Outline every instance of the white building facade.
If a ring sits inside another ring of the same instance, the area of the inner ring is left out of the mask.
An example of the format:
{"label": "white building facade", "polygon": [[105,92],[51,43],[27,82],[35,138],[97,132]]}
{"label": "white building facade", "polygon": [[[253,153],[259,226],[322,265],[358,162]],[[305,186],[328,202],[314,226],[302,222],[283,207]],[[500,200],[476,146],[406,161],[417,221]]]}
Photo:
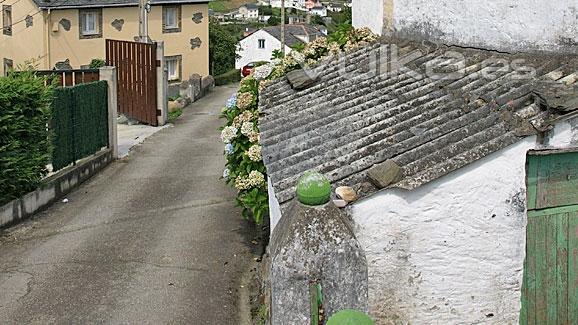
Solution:
{"label": "white building facade", "polygon": [[[252,62],[271,61],[274,50],[281,50],[281,42],[275,37],[264,30],[259,30],[243,39],[239,42],[236,53],[237,57],[235,67],[239,69]],[[292,49],[288,46],[286,46],[286,53],[290,53]]]}

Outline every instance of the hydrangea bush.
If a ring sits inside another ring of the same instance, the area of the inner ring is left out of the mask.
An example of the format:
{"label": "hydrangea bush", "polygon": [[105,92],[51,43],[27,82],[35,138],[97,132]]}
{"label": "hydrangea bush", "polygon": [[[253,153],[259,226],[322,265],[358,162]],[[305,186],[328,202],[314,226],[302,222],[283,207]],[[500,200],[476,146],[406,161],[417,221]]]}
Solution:
{"label": "hydrangea bush", "polygon": [[366,28],[350,30],[347,35],[337,41],[329,41],[325,38],[319,38],[307,44],[301,52],[293,51],[282,59],[276,59],[268,64],[255,68],[251,75],[242,79],[239,91],[228,100],[221,116],[227,123],[221,128],[221,138],[225,145],[224,153],[227,159],[227,164],[223,174],[223,179],[238,191],[237,204],[243,208],[243,217],[252,218],[258,224],[262,224],[269,212],[266,169],[262,159],[262,148],[260,144],[258,101],[259,93],[270,81],[283,77],[290,71],[311,66],[329,57],[361,47],[376,41],[378,37]]}

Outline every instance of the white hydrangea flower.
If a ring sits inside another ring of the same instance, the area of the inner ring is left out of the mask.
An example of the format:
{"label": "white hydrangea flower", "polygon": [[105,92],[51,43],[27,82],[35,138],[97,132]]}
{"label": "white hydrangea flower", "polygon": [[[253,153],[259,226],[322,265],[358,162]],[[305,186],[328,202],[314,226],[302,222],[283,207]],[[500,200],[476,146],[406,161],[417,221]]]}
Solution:
{"label": "white hydrangea flower", "polygon": [[306,59],[305,55],[299,52],[295,51],[291,52],[291,55],[297,63],[302,65],[305,61]]}
{"label": "white hydrangea flower", "polygon": [[229,180],[228,179],[230,175],[230,171],[228,168],[224,170],[223,173],[223,177],[225,180]]}
{"label": "white hydrangea flower", "polygon": [[259,145],[252,145],[247,152],[247,155],[251,161],[258,162],[262,160],[262,147]]}
{"label": "white hydrangea flower", "polygon": [[228,126],[224,128],[221,133],[221,138],[224,143],[230,143],[237,135],[238,129],[233,126]]}
{"label": "white hydrangea flower", "polygon": [[253,187],[257,187],[261,186],[265,184],[265,178],[263,174],[261,172],[257,171],[251,171],[248,177],[248,180],[252,188]]}
{"label": "white hydrangea flower", "polygon": [[249,137],[254,130],[254,123],[252,122],[244,122],[241,127],[241,133],[246,136]]}
{"label": "white hydrangea flower", "polygon": [[263,174],[257,171],[251,171],[249,175],[247,177],[239,176],[235,181],[235,185],[236,189],[240,191],[263,186],[265,183],[265,178]]}
{"label": "white hydrangea flower", "polygon": [[262,80],[266,79],[272,73],[273,69],[273,65],[269,64],[267,64],[262,66],[256,67],[253,74],[255,79],[259,81]]}
{"label": "white hydrangea flower", "polygon": [[260,133],[254,131],[248,136],[251,143],[259,143],[260,141]]}

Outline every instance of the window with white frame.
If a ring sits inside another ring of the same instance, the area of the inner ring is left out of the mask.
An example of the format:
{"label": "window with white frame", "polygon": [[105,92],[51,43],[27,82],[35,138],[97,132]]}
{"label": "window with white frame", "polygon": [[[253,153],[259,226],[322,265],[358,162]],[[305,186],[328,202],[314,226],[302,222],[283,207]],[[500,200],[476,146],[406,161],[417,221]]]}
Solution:
{"label": "window with white frame", "polygon": [[80,38],[87,38],[102,37],[101,21],[102,17],[100,10],[79,10],[79,16]]}
{"label": "window with white frame", "polygon": [[162,16],[163,24],[163,32],[167,33],[174,32],[179,32],[181,28],[181,13],[180,6],[163,6],[163,18]]}
{"label": "window with white frame", "polygon": [[265,49],[265,39],[259,39],[258,42],[258,48],[261,49]]}
{"label": "window with white frame", "polygon": [[165,63],[169,82],[170,81],[179,81],[181,78],[181,57],[180,55],[178,56],[171,56],[165,57]]}

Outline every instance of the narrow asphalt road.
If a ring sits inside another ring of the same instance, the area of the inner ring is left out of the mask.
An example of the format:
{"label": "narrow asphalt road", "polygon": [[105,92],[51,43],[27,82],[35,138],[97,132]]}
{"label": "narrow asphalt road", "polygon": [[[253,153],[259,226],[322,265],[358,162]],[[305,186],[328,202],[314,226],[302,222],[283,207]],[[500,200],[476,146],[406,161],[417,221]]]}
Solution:
{"label": "narrow asphalt road", "polygon": [[219,140],[219,112],[226,100],[236,89],[229,87],[222,87],[187,108],[176,124],[157,133],[134,150],[129,157],[114,163],[68,196],[69,203],[58,203],[30,220],[0,232],[0,324],[240,324],[239,297],[240,280],[252,261],[251,229],[234,206],[234,192],[220,180],[224,164],[223,147]]}

